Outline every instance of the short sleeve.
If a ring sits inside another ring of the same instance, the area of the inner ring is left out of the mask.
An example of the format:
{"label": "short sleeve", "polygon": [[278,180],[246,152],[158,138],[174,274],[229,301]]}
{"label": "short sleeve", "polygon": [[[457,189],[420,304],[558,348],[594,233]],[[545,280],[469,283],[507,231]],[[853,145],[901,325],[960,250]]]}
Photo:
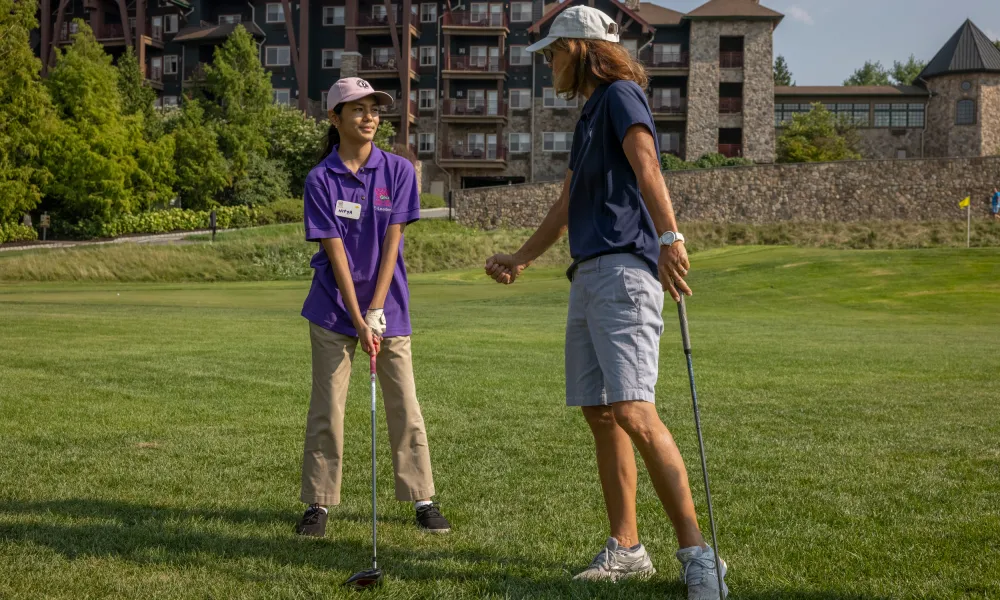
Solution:
{"label": "short sleeve", "polygon": [[337,224],[334,218],[331,201],[328,193],[316,182],[310,179],[305,183],[304,202],[304,227],[307,241],[318,241],[322,239],[337,238],[342,237]]}
{"label": "short sleeve", "polygon": [[623,143],[626,134],[629,128],[638,124],[645,125],[649,130],[651,135],[655,138],[655,129],[645,96],[639,86],[633,82],[623,82],[611,85],[607,92],[607,114],[610,119],[619,143]]}
{"label": "short sleeve", "polygon": [[390,225],[411,223],[420,219],[419,191],[417,186],[415,170],[409,162],[402,160],[396,170],[393,194],[394,195],[392,212],[389,223]]}

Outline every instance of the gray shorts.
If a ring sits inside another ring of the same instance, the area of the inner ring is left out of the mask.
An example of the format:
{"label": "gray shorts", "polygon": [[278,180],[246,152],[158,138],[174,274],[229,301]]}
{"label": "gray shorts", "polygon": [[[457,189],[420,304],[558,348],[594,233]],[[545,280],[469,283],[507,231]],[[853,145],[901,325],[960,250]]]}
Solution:
{"label": "gray shorts", "polygon": [[662,316],[664,293],[660,283],[642,259],[632,254],[613,254],[599,257],[579,264],[571,285],[565,349],[566,400],[567,406],[600,406],[622,401],[642,401],[655,402],[655,386],[658,376],[659,341],[663,330]]}

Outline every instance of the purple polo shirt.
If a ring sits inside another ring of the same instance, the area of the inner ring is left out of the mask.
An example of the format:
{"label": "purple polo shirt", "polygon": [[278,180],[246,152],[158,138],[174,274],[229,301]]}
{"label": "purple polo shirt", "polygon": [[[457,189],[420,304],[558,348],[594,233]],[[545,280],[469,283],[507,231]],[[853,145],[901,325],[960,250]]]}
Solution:
{"label": "purple polo shirt", "polygon": [[[419,196],[413,164],[405,159],[374,147],[367,162],[355,175],[344,164],[335,150],[309,173],[305,183],[304,202],[304,220],[306,241],[317,241],[327,238],[339,238],[343,241],[358,302],[362,313],[366,312],[375,293],[383,242],[389,225],[410,223],[419,219]],[[322,245],[310,261],[315,274],[301,313],[309,321],[332,331],[353,337],[357,334],[338,288],[330,261]],[[408,306],[409,293],[403,255],[403,242],[401,238],[394,275],[383,307],[387,325],[385,337],[407,336],[411,334]],[[337,214],[338,201],[360,205],[360,215],[357,219]]]}

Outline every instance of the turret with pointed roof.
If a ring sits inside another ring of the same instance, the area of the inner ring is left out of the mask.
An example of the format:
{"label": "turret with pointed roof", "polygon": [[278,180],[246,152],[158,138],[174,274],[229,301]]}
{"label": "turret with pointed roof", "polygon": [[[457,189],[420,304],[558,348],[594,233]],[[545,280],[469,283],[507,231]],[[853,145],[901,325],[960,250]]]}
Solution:
{"label": "turret with pointed roof", "polygon": [[1000,72],[1000,51],[988,37],[968,18],[935,56],[918,77],[925,80],[933,77],[952,74],[971,73]]}

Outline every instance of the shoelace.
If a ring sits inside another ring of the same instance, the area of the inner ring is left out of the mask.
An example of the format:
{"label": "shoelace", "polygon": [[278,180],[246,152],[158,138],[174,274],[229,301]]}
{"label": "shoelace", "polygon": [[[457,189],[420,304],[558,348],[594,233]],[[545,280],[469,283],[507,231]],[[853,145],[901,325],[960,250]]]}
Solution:
{"label": "shoelace", "polygon": [[311,525],[315,524],[319,521],[323,511],[317,508],[308,510],[304,517],[303,522],[304,525]]}
{"label": "shoelace", "polygon": [[617,557],[606,548],[601,551],[598,554],[591,563],[590,568],[596,568],[601,566],[605,566],[606,570],[610,571],[617,563]]}
{"label": "shoelace", "polygon": [[[683,565],[684,573],[684,580],[687,585],[700,585],[704,580],[707,574],[711,574],[713,578],[716,577],[715,570],[716,566],[714,556],[709,556],[703,555],[693,558]],[[687,577],[692,566],[700,567],[693,572],[691,580]]]}
{"label": "shoelace", "polygon": [[421,508],[419,513],[423,516],[430,518],[443,518],[438,508],[437,504],[432,504]]}

